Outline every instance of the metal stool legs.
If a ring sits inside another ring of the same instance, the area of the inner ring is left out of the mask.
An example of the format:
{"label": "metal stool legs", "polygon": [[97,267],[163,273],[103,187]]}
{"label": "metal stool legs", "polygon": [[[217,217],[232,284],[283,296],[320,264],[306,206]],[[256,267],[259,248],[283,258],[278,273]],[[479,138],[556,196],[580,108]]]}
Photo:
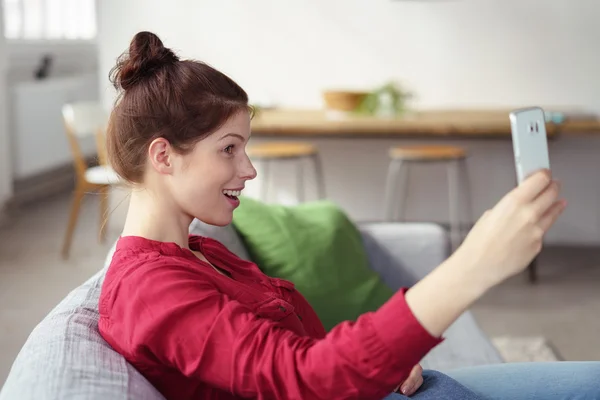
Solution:
{"label": "metal stool legs", "polygon": [[[460,211],[462,210],[466,214],[467,222],[469,225],[472,220],[472,211],[470,185],[466,163],[466,158],[448,161],[447,171],[448,175],[449,205],[449,212],[450,232],[453,249],[456,249],[462,242],[468,232],[469,228],[461,225]],[[462,190],[463,196],[460,195]]]}
{"label": "metal stool legs", "polygon": [[459,213],[460,201],[459,186],[460,188],[460,181],[459,160],[454,160],[447,163],[447,169],[448,195],[450,237],[452,245],[452,249],[456,249],[461,241],[460,217]]}
{"label": "metal stool legs", "polygon": [[261,189],[260,199],[264,202],[268,202],[268,194],[271,175],[270,177],[270,161],[267,159],[265,159],[260,162],[263,176],[260,189]]}
{"label": "metal stool legs", "polygon": [[400,160],[393,159],[390,163],[386,180],[384,199],[385,221],[397,221],[404,218],[404,213],[408,196],[408,178],[409,168],[408,164]]}
{"label": "metal stool legs", "polygon": [[527,269],[527,275],[529,283],[532,284],[536,283],[538,280],[538,257],[535,257],[529,265]]}
{"label": "metal stool legs", "polygon": [[460,161],[460,166],[462,181],[462,186],[464,194],[463,199],[464,209],[466,213],[466,220],[467,226],[463,227],[465,228],[461,233],[463,240],[471,229],[471,224],[474,223],[472,203],[472,196],[470,179],[468,170],[467,166],[467,162],[466,158]]}
{"label": "metal stool legs", "polygon": [[[461,224],[461,211],[465,213],[470,223],[472,217],[470,185],[466,165],[466,159],[462,159],[443,161],[447,166],[448,198],[448,205],[450,232],[450,237],[453,249],[456,249],[462,241],[466,233]],[[411,161],[392,159],[390,163],[386,180],[386,184],[384,198],[384,215],[385,221],[403,221],[404,215],[408,198],[409,180],[409,166]]]}
{"label": "metal stool legs", "polygon": [[304,179],[305,181],[304,172],[304,168],[303,161],[303,159],[296,160],[296,191],[297,201],[302,204],[305,200],[305,190]]}
{"label": "metal stool legs", "polygon": [[[300,157],[290,160],[295,163],[295,182],[296,186],[295,190],[298,202],[302,203],[306,201],[306,182],[305,167],[304,163],[308,160],[312,161],[316,186],[317,196],[320,200],[326,198],[325,185],[321,161],[317,153],[309,157]],[[260,188],[261,190],[260,197],[262,201],[267,202],[269,198],[271,181],[272,181],[271,166],[271,162],[278,161],[273,159],[264,159],[260,161],[263,177]]]}
{"label": "metal stool legs", "polygon": [[319,199],[326,199],[326,192],[322,165],[321,160],[319,154],[314,154],[312,157],[313,166],[314,168],[315,176],[317,183],[317,192]]}

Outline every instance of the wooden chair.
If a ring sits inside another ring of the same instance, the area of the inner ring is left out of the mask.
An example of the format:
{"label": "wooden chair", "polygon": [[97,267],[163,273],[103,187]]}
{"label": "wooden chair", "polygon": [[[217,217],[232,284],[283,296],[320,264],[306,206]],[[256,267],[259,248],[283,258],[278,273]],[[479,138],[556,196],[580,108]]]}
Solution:
{"label": "wooden chair", "polygon": [[[445,164],[447,169],[448,185],[450,232],[453,248],[457,247],[462,240],[463,234],[460,224],[460,210],[462,205],[468,214],[468,219],[472,217],[469,180],[467,175],[466,164],[467,153],[465,149],[455,146],[440,146],[431,145],[427,146],[401,146],[393,147],[388,151],[391,160],[388,172],[384,200],[385,221],[402,220],[408,194],[408,170],[411,165],[422,163],[436,163]],[[400,195],[396,196],[399,188]],[[459,198],[462,192],[463,198]]]}
{"label": "wooden chair", "polygon": [[304,202],[306,197],[305,189],[304,185],[305,181],[303,165],[304,161],[311,161],[313,165],[315,174],[318,197],[322,199],[326,197],[324,180],[321,162],[319,156],[318,149],[311,144],[300,142],[268,142],[251,146],[248,148],[248,154],[250,158],[259,162],[263,170],[263,181],[261,184],[261,199],[266,202],[268,197],[271,163],[279,161],[291,161],[295,162],[296,172],[296,194],[299,202]]}
{"label": "wooden chair", "polygon": [[[100,197],[100,216],[99,239],[102,243],[105,239],[106,225],[106,219],[108,215],[109,193],[110,187],[119,183],[119,179],[116,173],[107,165],[104,132],[107,123],[108,115],[99,102],[78,102],[63,105],[62,115],[68,140],[72,151],[76,176],[76,182],[71,210],[62,250],[62,258],[68,258],[73,235],[79,214],[81,204],[86,193],[98,193]],[[80,148],[79,140],[95,135],[99,162],[98,166],[89,167]]]}

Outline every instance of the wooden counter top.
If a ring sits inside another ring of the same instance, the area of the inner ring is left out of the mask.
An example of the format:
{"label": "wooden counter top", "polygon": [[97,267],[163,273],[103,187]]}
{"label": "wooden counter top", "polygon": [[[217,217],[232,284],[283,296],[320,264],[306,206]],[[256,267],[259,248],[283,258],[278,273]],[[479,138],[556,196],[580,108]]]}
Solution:
{"label": "wooden counter top", "polygon": [[[352,115],[342,115],[320,110],[300,110],[268,109],[259,111],[252,122],[253,136],[268,136],[286,137],[291,136],[348,137],[395,137],[400,136],[419,137],[494,138],[510,138],[509,110],[448,110],[411,112],[400,118],[382,118]],[[546,124],[549,137],[554,137],[561,134],[586,133],[600,133],[600,119],[589,119],[567,121],[559,125],[551,123]]]}

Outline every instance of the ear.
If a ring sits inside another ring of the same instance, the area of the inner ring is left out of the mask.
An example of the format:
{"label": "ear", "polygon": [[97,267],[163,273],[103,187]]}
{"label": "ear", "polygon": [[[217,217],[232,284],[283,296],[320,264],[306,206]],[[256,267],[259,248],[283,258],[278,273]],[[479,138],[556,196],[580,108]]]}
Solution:
{"label": "ear", "polygon": [[171,174],[173,170],[172,161],[171,159],[173,150],[170,144],[166,139],[161,137],[154,140],[150,143],[148,150],[148,156],[150,163],[155,170],[160,174]]}

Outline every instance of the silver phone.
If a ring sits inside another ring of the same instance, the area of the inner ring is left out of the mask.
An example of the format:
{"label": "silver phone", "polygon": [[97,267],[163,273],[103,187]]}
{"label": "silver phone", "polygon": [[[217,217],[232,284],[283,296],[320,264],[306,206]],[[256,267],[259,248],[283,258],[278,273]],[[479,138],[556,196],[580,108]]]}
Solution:
{"label": "silver phone", "polygon": [[531,107],[515,110],[510,113],[510,118],[513,148],[518,183],[520,184],[532,174],[542,169],[550,169],[550,165],[547,136],[545,122],[545,115],[543,109],[539,107]]}

